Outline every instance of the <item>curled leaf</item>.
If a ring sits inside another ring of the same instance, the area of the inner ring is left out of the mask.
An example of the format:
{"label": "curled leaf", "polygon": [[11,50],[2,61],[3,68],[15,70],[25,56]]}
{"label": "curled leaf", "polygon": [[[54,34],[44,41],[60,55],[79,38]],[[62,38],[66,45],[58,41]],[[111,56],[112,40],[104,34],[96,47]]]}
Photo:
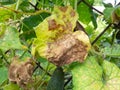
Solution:
{"label": "curled leaf", "polygon": [[31,77],[33,72],[34,66],[34,64],[31,59],[27,59],[26,61],[19,61],[19,60],[16,56],[13,61],[10,65],[9,68],[9,73],[8,71],[9,75],[9,79],[11,82],[15,82],[16,83],[23,88],[25,88],[27,84],[31,82],[32,81]]}
{"label": "curled leaf", "polygon": [[[86,56],[88,51],[90,48],[90,44],[89,39],[85,32],[81,30],[80,31],[76,31],[74,32],[75,27],[76,27],[76,22],[78,26],[77,20],[78,18],[78,14],[73,10],[71,6],[59,7],[56,6],[53,11],[51,16],[48,17],[41,23],[34,29],[36,29],[35,32],[37,37],[38,38],[34,39],[32,50],[33,57],[34,56],[38,55],[45,58],[46,58],[51,62],[58,66],[61,66],[65,64],[69,64],[75,61],[77,61],[82,62]],[[78,30],[82,28],[76,28]]]}
{"label": "curled leaf", "polygon": [[47,51],[46,56],[50,62],[54,63],[55,65],[60,66],[65,64],[69,64],[76,61],[83,62],[84,59],[87,55],[87,53],[90,47],[88,40],[89,42],[89,40],[86,34],[82,31],[77,31],[71,34],[67,34],[65,35],[61,38],[54,42],[49,44],[48,46],[48,50]]}

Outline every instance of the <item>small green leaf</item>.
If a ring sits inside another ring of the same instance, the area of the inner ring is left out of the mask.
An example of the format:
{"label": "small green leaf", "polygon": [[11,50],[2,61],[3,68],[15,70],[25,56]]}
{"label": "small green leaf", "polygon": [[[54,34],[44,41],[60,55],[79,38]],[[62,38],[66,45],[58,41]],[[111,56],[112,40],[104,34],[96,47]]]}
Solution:
{"label": "small green leaf", "polygon": [[56,68],[48,84],[47,89],[48,90],[63,90],[64,86],[64,73],[62,68],[61,67],[57,67],[59,68]]}
{"label": "small green leaf", "polygon": [[26,1],[21,1],[23,2],[19,5],[19,9],[20,9],[24,12],[31,12],[35,11],[33,6],[31,6],[28,0],[24,0]]}
{"label": "small green leaf", "polygon": [[108,47],[104,47],[106,48],[102,49],[102,53],[105,55],[112,57],[120,57],[120,45],[115,45],[111,47],[110,46]]}
{"label": "small green leaf", "polygon": [[9,5],[15,3],[16,3],[17,0],[0,0],[0,4],[5,5]]}
{"label": "small green leaf", "polygon": [[110,23],[112,22],[111,16],[114,9],[113,7],[107,7],[109,8],[105,8],[104,11],[103,10],[105,20]]}
{"label": "small green leaf", "polygon": [[3,89],[4,90],[21,90],[17,84],[10,83],[10,84],[4,86]]}
{"label": "small green leaf", "polygon": [[6,79],[7,81],[8,75],[7,71],[8,73],[8,71],[6,67],[1,67],[0,70],[0,86]]}
{"label": "small green leaf", "polygon": [[22,22],[23,22],[21,26],[21,31],[22,29],[23,33],[21,36],[22,38],[23,36],[26,40],[29,39],[36,37],[34,30],[34,26],[35,27],[47,17],[51,14],[46,13],[42,13],[40,14],[39,14],[27,17],[28,18],[24,18]]}
{"label": "small green leaf", "polygon": [[82,64],[76,63],[75,62],[72,66],[73,82],[73,90],[120,90],[120,70],[116,65],[105,60],[103,61],[101,65],[99,65],[95,57],[89,57],[86,61],[86,62]]}
{"label": "small green leaf", "polygon": [[111,8],[114,6],[110,3],[105,3],[103,2],[104,7],[109,8],[107,7]]}
{"label": "small green leaf", "polygon": [[[89,24],[90,20],[91,22],[92,13],[91,15],[92,11],[87,5],[86,5],[82,2],[78,5],[77,10],[79,14],[79,19],[82,23],[87,24]],[[91,6],[94,2],[94,0],[85,0],[85,2],[89,3]]]}
{"label": "small green leaf", "polygon": [[9,49],[22,49],[22,46],[19,39],[19,34],[17,30],[13,27],[7,27],[5,31],[4,36],[3,34],[1,38],[0,36],[0,49],[3,51],[5,51]]}

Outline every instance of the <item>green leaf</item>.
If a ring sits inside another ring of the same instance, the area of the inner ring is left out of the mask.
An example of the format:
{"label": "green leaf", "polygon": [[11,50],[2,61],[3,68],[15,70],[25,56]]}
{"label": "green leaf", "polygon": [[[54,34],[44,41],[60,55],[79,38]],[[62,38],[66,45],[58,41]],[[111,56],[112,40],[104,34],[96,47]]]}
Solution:
{"label": "green leaf", "polygon": [[1,38],[3,34],[4,35],[6,27],[7,26],[3,23],[0,23],[0,36]]}
{"label": "green leaf", "polygon": [[[59,6],[63,4],[64,0],[52,0],[52,3],[55,5],[59,5]],[[51,0],[49,0],[49,1],[50,1]]]}
{"label": "green leaf", "polygon": [[43,9],[48,8],[52,10],[53,10],[54,5],[55,6],[59,6],[63,5],[64,1],[65,0],[40,0],[42,1],[38,1],[38,6],[37,6],[40,10],[42,8]]}
{"label": "green leaf", "polygon": [[92,14],[91,19],[95,29],[97,28],[97,17],[98,15],[92,11],[91,12],[91,16]]}
{"label": "green leaf", "polygon": [[103,54],[111,57],[120,57],[120,45],[115,45],[111,47],[110,46],[108,47],[103,48],[101,51]]}
{"label": "green leaf", "polygon": [[22,49],[23,46],[21,44],[19,38],[19,34],[17,30],[13,27],[7,27],[5,31],[5,34],[1,36],[3,37],[0,37],[0,49],[3,51],[5,51],[9,49]]}
{"label": "green leaf", "polygon": [[40,14],[35,15],[25,18],[24,18],[22,22],[23,22],[21,26],[21,28],[23,32],[24,33],[20,36],[23,37],[27,40],[28,39],[30,39],[36,37],[34,30],[34,26],[35,27],[47,17],[51,14],[46,13],[42,13]]}
{"label": "green leaf", "polygon": [[94,0],[94,6],[102,6],[103,5],[103,1],[101,0]]}
{"label": "green leaf", "polygon": [[120,68],[120,61],[118,56],[118,58],[110,57],[112,58],[107,58],[107,60],[115,64]]}
{"label": "green leaf", "polygon": [[103,2],[104,7],[109,8],[107,7],[111,8],[114,6],[110,3],[105,3]]}
{"label": "green leaf", "polygon": [[0,6],[0,22],[3,22],[11,18],[13,18],[14,14],[13,12],[5,8],[1,8]]}
{"label": "green leaf", "polygon": [[5,5],[7,5],[15,3],[17,0],[0,0],[0,4]]}
{"label": "green leaf", "polygon": [[7,81],[8,75],[7,71],[8,73],[8,71],[6,67],[1,67],[0,70],[0,86],[6,79]]}
{"label": "green leaf", "polygon": [[23,1],[19,6],[19,10],[20,9],[24,12],[31,12],[35,11],[33,6],[31,6],[28,0]]}
{"label": "green leaf", "polygon": [[4,90],[21,90],[17,84],[10,83],[10,84],[4,86],[3,89]]}
{"label": "green leaf", "polygon": [[109,8],[105,8],[104,11],[103,10],[105,20],[110,23],[112,22],[111,16],[114,9],[113,7],[107,7]]}
{"label": "green leaf", "polygon": [[120,90],[120,70],[116,65],[105,60],[103,61],[101,65],[100,66],[96,60],[98,58],[96,58],[92,56],[93,57],[89,57],[86,61],[86,62],[82,64],[78,63],[74,63],[72,66],[73,83],[73,90]]}
{"label": "green leaf", "polygon": [[[92,14],[91,15],[92,11],[87,5],[82,2],[78,5],[77,10],[78,14],[79,12],[79,19],[82,23],[86,24],[90,24],[89,23],[92,19],[91,20]],[[94,0],[84,0],[91,5],[94,3]]]}
{"label": "green leaf", "polygon": [[62,68],[61,67],[57,67],[54,72],[49,82],[48,83],[47,90],[63,90],[64,86],[64,73]]}

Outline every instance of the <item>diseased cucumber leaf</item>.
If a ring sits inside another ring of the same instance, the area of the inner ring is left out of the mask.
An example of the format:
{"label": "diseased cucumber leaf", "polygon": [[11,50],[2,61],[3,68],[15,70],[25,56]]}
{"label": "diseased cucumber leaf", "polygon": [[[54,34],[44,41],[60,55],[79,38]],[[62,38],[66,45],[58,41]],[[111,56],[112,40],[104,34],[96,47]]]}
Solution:
{"label": "diseased cucumber leaf", "polygon": [[73,83],[73,90],[120,90],[120,70],[116,65],[105,60],[103,61],[101,65],[99,65],[95,57],[92,56],[88,58],[87,59],[83,64],[78,63],[74,63],[72,66]]}
{"label": "diseased cucumber leaf", "polygon": [[37,51],[39,55],[44,56],[43,52],[44,54],[44,52],[47,48],[47,44],[52,42],[59,38],[60,37],[62,37],[62,35],[73,31],[76,25],[76,22],[78,18],[78,14],[73,10],[71,6],[59,7],[56,6],[53,11],[51,16],[48,17],[35,28],[35,32],[37,37],[34,41],[33,44],[32,53],[34,56]]}

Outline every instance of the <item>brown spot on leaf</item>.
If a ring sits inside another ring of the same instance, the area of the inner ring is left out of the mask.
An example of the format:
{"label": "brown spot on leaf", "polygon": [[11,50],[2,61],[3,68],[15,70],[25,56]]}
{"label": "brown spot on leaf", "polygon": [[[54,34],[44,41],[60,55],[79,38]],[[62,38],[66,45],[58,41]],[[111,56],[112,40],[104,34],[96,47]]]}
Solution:
{"label": "brown spot on leaf", "polygon": [[64,14],[62,18],[65,19],[66,18],[66,14],[65,16]]}
{"label": "brown spot on leaf", "polygon": [[58,26],[55,20],[53,18],[52,20],[48,20],[49,30],[55,30]]}
{"label": "brown spot on leaf", "polygon": [[58,66],[61,66],[65,64],[69,64],[75,61],[83,62],[84,59],[87,54],[86,45],[85,47],[84,43],[75,38],[72,34],[67,34],[65,35],[61,38],[55,42],[50,44],[49,45],[48,54],[47,56],[48,60]]}
{"label": "brown spot on leaf", "polygon": [[74,25],[70,24],[72,23],[68,21],[67,23],[66,21],[66,29],[70,30],[71,32],[72,30],[72,26]]}
{"label": "brown spot on leaf", "polygon": [[66,7],[62,7],[58,8],[63,12],[66,12],[68,8],[68,6],[64,6]]}
{"label": "brown spot on leaf", "polygon": [[65,22],[65,25],[61,25],[61,26],[63,30],[67,30],[72,31],[72,26],[73,26],[71,22],[67,21],[69,22]]}
{"label": "brown spot on leaf", "polygon": [[70,13],[71,17],[74,17],[75,15],[75,11],[73,9]]}
{"label": "brown spot on leaf", "polygon": [[30,59],[26,61],[21,61],[21,62],[17,60],[12,60],[14,61],[10,64],[9,69],[9,73],[8,71],[9,75],[9,79],[11,82],[15,82],[16,83],[23,88],[26,88],[26,85],[32,81],[32,78],[31,78],[34,67],[33,63]]}

